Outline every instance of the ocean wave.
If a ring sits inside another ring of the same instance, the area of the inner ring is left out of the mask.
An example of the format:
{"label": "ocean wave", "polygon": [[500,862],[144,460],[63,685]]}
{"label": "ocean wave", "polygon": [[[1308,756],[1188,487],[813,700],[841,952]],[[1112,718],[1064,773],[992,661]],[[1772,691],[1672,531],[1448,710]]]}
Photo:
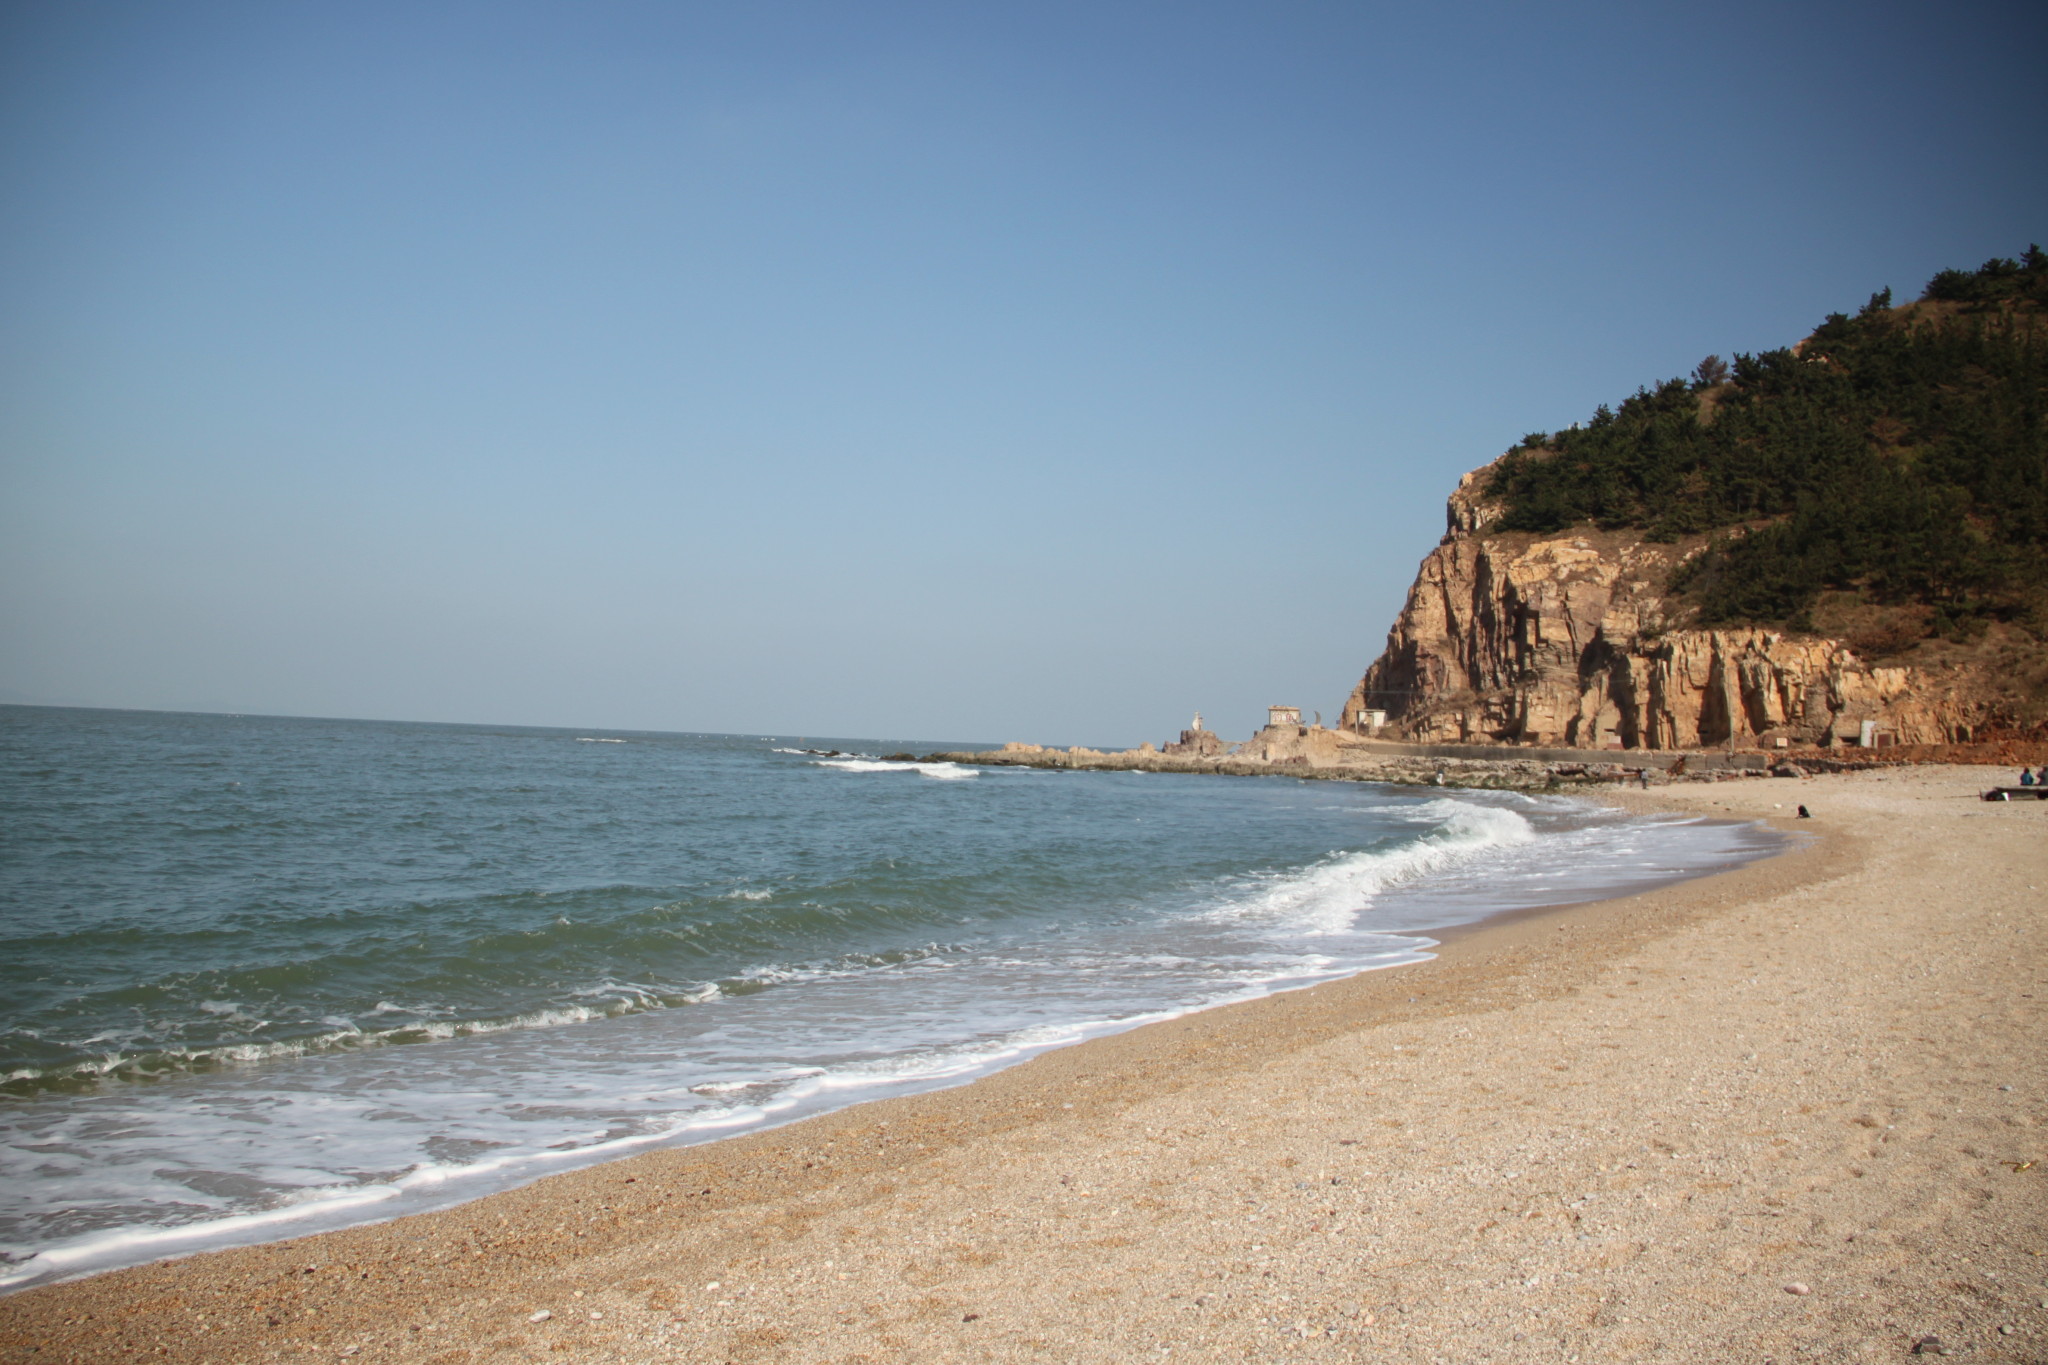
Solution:
{"label": "ocean wave", "polygon": [[1391,887],[1425,877],[1482,854],[1535,842],[1539,836],[1529,821],[1515,811],[1439,797],[1403,811],[1428,822],[1430,831],[1394,847],[1338,854],[1294,872],[1281,874],[1249,896],[1206,911],[1199,917],[1212,921],[1280,921],[1310,934],[1347,933],[1373,899]]}
{"label": "ocean wave", "polygon": [[710,1103],[647,1123],[536,1149],[520,1146],[471,1160],[424,1160],[381,1177],[273,1191],[271,1205],[166,1225],[130,1225],[95,1231],[34,1247],[9,1248],[0,1268],[0,1294],[56,1277],[184,1252],[269,1240],[296,1226],[302,1231],[362,1222],[374,1209],[386,1215],[441,1207],[548,1172],[573,1169],[657,1146],[700,1141],[895,1091],[956,1084],[1036,1053],[1187,1011],[1173,1008],[1114,1020],[1077,1020],[1013,1030],[998,1037],[836,1066],[788,1066],[772,1072],[692,1085],[685,1089]]}
{"label": "ocean wave", "polygon": [[142,1081],[173,1074],[207,1072],[326,1054],[480,1037],[509,1031],[546,1029],[708,1003],[724,998],[752,995],[777,986],[871,973],[961,952],[959,943],[930,942],[889,950],[845,952],[809,961],[771,962],[744,968],[716,980],[663,985],[609,979],[561,991],[569,999],[500,1017],[450,1017],[455,1011],[442,1004],[377,1002],[364,1016],[404,1016],[382,1027],[367,1027],[341,1016],[326,1016],[321,1031],[280,1038],[237,1040],[170,1046],[137,1033],[101,1035],[70,1044],[73,1049],[108,1043],[114,1046],[93,1056],[74,1056],[45,1065],[16,1064],[0,1075],[0,1093],[20,1096],[85,1088],[101,1082]]}
{"label": "ocean wave", "polygon": [[871,773],[911,771],[929,778],[948,780],[970,779],[979,776],[979,770],[950,762],[933,763],[856,758],[819,759],[815,765],[850,772]]}
{"label": "ocean wave", "polygon": [[[424,954],[406,944],[406,972],[392,972],[382,936],[350,943],[342,953],[293,965],[292,971],[320,979],[279,983],[270,971],[229,971],[163,978],[134,995],[139,1017],[124,1029],[12,1030],[0,1044],[0,1092],[21,1094],[314,1055],[580,1023],[758,992],[779,984],[882,969],[958,950],[958,935],[1009,921],[998,904],[947,904],[926,884],[921,903],[902,901],[905,874],[893,863],[827,884],[777,891],[747,886],[651,905],[602,923],[556,915],[550,923],[454,937]],[[1479,854],[1536,839],[1528,820],[1502,807],[1440,797],[1402,812],[1423,818],[1428,830],[1396,846],[1341,854],[1288,871],[1211,886],[1202,920],[1267,923],[1291,933],[1344,932],[1378,893]],[[976,770],[953,765],[836,759],[823,764],[863,772],[904,770],[972,778]],[[551,909],[565,902],[552,895],[511,897]],[[866,950],[851,948],[849,932],[870,938]]]}
{"label": "ocean wave", "polygon": [[602,1003],[542,1008],[503,1018],[453,1020],[418,1017],[422,1011],[408,1007],[381,1005],[378,1011],[415,1015],[404,1023],[368,1030],[346,1020],[322,1033],[289,1038],[183,1047],[159,1047],[66,1061],[45,1067],[18,1066],[0,1078],[0,1093],[27,1095],[45,1091],[77,1089],[101,1081],[145,1080],[170,1074],[204,1072],[324,1054],[482,1036],[515,1030],[550,1028],[660,1009],[707,1003],[725,993],[718,982],[707,982],[683,991],[601,986],[578,993],[602,998]]}
{"label": "ocean wave", "polygon": [[[901,946],[957,934],[963,922],[1002,916],[1002,904],[936,894],[903,859],[864,860],[823,879],[771,887],[728,884],[656,900],[665,888],[605,887],[573,892],[529,892],[403,905],[321,919],[297,959],[265,961],[228,931],[210,928],[201,938],[247,954],[245,961],[197,971],[181,966],[199,954],[179,937],[134,931],[99,935],[96,951],[118,948],[129,962],[167,961],[171,969],[145,978],[55,986],[29,981],[44,997],[23,999],[0,1028],[0,1093],[21,1093],[109,1078],[135,1077],[399,1042],[411,1042],[583,1019],[548,1012],[615,996],[606,1016],[691,1002],[706,982],[737,981],[764,962],[805,970],[863,970]],[[57,937],[61,949],[82,936]]]}

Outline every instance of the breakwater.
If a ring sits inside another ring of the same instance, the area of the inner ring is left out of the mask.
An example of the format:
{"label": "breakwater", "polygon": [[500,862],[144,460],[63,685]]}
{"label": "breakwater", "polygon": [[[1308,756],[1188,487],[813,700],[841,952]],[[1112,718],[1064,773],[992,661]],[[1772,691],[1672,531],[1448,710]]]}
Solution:
{"label": "breakwater", "polygon": [[[1542,791],[1637,781],[1717,780],[1765,776],[1774,771],[1770,757],[1760,753],[1583,750],[1499,745],[1425,744],[1378,741],[1316,726],[1270,727],[1226,752],[1177,753],[1147,744],[1127,750],[1100,750],[1077,746],[1060,748],[1013,742],[991,751],[943,751],[924,756],[924,761],[999,767],[1210,774],[1232,776],[1276,776],[1497,790]],[[1780,763],[1775,770],[1794,777],[1799,772]]]}

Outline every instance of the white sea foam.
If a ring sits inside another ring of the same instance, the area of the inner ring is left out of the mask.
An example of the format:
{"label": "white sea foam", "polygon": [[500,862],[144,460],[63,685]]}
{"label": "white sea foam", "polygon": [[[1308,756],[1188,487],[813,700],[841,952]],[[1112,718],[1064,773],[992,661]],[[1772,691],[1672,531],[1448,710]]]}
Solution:
{"label": "white sea foam", "polygon": [[603,743],[609,743],[620,744],[630,742],[621,738],[598,737],[578,737],[576,742]]}
{"label": "white sea foam", "polygon": [[1440,798],[1401,811],[1433,825],[1427,834],[1392,848],[1339,854],[1272,880],[1250,895],[1210,909],[1204,919],[1277,921],[1311,934],[1347,932],[1354,927],[1359,913],[1389,888],[1424,877],[1484,853],[1534,843],[1539,836],[1526,818],[1500,807]]}
{"label": "white sea foam", "polygon": [[168,1046],[141,1052],[120,1051],[47,1068],[23,1067],[8,1071],[2,1079],[11,1082],[128,1078],[244,1066],[400,1045],[481,1037],[505,1032],[548,1029],[716,1000],[723,993],[716,982],[707,982],[682,990],[604,982],[569,993],[605,1003],[533,1010],[502,1018],[457,1020],[420,1017],[431,1011],[381,1003],[372,1013],[406,1013],[416,1017],[385,1028],[366,1030],[346,1019],[326,1018],[327,1031],[287,1039],[190,1047]]}
{"label": "white sea foam", "polygon": [[854,758],[839,759],[818,759],[817,766],[858,773],[915,772],[925,777],[943,780],[956,780],[976,778],[980,770],[949,762],[932,763]]}

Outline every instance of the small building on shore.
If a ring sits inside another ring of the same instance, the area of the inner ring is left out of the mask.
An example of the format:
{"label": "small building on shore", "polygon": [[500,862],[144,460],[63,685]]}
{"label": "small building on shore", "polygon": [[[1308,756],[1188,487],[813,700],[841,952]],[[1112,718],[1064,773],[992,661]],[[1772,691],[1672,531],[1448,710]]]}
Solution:
{"label": "small building on shore", "polygon": [[1283,706],[1275,705],[1268,708],[1267,728],[1296,727],[1301,726],[1301,709],[1297,706]]}

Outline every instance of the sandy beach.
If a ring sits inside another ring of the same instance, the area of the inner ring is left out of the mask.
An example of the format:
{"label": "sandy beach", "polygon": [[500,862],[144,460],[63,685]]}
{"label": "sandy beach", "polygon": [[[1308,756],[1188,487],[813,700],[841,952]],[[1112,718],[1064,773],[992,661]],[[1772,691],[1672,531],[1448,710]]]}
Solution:
{"label": "sandy beach", "polygon": [[1999,769],[1921,767],[1874,774],[1665,786],[1614,800],[1782,823],[1814,837],[1802,851],[1648,895],[1520,917],[1449,937],[1436,960],[1179,1019],[1052,1053],[966,1087],[872,1104],[712,1146],[656,1152],[394,1223],[125,1270],[0,1300],[0,1359],[11,1361],[944,1361],[1012,1360],[1845,1361],[1939,1350],[1974,1360],[2048,1361],[2048,1074],[2040,1032],[2048,995],[2048,802],[1979,803]]}

